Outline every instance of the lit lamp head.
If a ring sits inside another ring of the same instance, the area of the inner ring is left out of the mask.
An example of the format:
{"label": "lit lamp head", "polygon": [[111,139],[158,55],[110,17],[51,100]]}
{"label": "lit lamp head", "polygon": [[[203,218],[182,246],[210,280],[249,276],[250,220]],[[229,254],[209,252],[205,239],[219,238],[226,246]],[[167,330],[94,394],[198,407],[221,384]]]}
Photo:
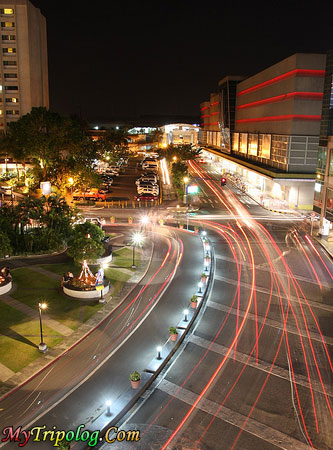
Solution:
{"label": "lit lamp head", "polygon": [[142,216],[140,220],[142,225],[147,225],[149,222],[149,217],[147,216]]}
{"label": "lit lamp head", "polygon": [[183,181],[184,179],[184,183],[188,183],[189,179],[188,177],[184,177]]}
{"label": "lit lamp head", "polygon": [[69,184],[72,185],[73,185],[74,181],[75,180],[71,177],[69,177],[68,180]]}
{"label": "lit lamp head", "polygon": [[189,313],[188,309],[186,309],[182,312],[184,312],[184,322],[187,322],[188,320],[188,313]]}
{"label": "lit lamp head", "polygon": [[132,241],[133,245],[140,246],[144,241],[144,235],[142,233],[138,232],[137,232],[132,235]]}
{"label": "lit lamp head", "polygon": [[112,404],[111,400],[107,400],[105,403],[107,409],[106,413],[107,415],[111,415],[111,404]]}
{"label": "lit lamp head", "polygon": [[173,158],[172,158],[175,163],[177,160],[177,156],[173,156]]}
{"label": "lit lamp head", "polygon": [[47,304],[45,303],[39,303],[39,307],[41,310],[45,310],[47,308]]}
{"label": "lit lamp head", "polygon": [[106,263],[104,263],[100,266],[104,269],[107,269],[108,268],[108,264]]}

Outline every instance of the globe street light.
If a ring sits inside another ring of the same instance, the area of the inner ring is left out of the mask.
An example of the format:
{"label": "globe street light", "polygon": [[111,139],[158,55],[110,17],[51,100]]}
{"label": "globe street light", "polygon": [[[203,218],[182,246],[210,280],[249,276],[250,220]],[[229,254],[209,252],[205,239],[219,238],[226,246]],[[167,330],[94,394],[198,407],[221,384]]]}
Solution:
{"label": "globe street light", "polygon": [[134,269],[136,268],[135,261],[135,248],[136,246],[140,246],[143,244],[144,240],[144,236],[143,234],[139,232],[135,232],[132,236],[133,254],[132,268]]}
{"label": "globe street light", "polygon": [[39,348],[39,351],[44,352],[48,351],[47,350],[47,346],[46,343],[43,342],[43,335],[42,320],[42,316],[41,312],[47,308],[47,305],[44,303],[38,303],[39,316],[40,324],[40,329],[41,341],[38,348]]}

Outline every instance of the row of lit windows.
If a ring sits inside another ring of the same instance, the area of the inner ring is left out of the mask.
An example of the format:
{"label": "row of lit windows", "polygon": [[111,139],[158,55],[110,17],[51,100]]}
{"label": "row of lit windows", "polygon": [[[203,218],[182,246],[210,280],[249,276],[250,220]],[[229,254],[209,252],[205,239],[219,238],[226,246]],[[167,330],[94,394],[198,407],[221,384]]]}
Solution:
{"label": "row of lit windows", "polygon": [[11,22],[7,21],[5,22],[1,22],[1,27],[4,28],[14,28],[15,26],[15,22]]}
{"label": "row of lit windows", "polygon": [[14,41],[16,40],[16,36],[14,35],[2,35],[2,41]]}
{"label": "row of lit windows", "polygon": [[[6,103],[18,103],[19,101],[20,100],[16,97],[9,97],[11,98],[7,98],[5,99]],[[2,102],[2,98],[0,96],[0,102]]]}
{"label": "row of lit windows", "polygon": [[[9,115],[19,115],[19,110],[6,110],[6,114]],[[0,109],[0,115],[3,115],[3,111],[4,110]]]}
{"label": "row of lit windows", "polygon": [[0,8],[0,14],[9,15],[13,15],[14,13],[14,9],[12,8]]}
{"label": "row of lit windows", "polygon": [[9,48],[3,48],[2,50],[4,54],[11,53],[16,53],[16,48],[11,47]]}

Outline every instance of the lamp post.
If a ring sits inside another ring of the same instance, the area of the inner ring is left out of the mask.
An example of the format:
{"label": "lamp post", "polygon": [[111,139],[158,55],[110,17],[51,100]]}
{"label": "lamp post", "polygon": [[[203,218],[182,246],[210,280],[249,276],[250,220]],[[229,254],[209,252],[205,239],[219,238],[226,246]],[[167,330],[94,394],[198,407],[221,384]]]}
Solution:
{"label": "lamp post", "polygon": [[68,181],[70,185],[71,201],[72,203],[73,201],[73,188],[74,180],[71,176],[70,178],[69,176]]}
{"label": "lamp post", "polygon": [[111,416],[111,404],[112,404],[111,400],[107,400],[105,403],[107,408],[106,413],[107,416]]}
{"label": "lamp post", "polygon": [[144,240],[144,236],[142,233],[138,232],[137,232],[132,235],[133,257],[132,266],[133,269],[136,269],[135,258],[135,248],[136,246],[140,246],[142,245]]}
{"label": "lamp post", "polygon": [[160,360],[162,359],[161,355],[162,347],[160,346],[158,346],[156,350],[157,350],[157,358],[155,359]]}
{"label": "lamp post", "polygon": [[188,309],[185,309],[184,312],[184,322],[188,322],[188,313],[189,313]]}
{"label": "lamp post", "polygon": [[45,342],[44,344],[43,337],[42,318],[42,310],[45,310],[47,307],[48,306],[44,303],[38,303],[39,316],[40,324],[40,329],[41,341],[38,348],[39,348],[39,351],[43,352],[43,353],[47,351],[47,346]]}
{"label": "lamp post", "polygon": [[189,182],[189,178],[188,177],[184,177],[183,179],[184,183],[184,192],[183,203],[186,204],[187,204],[187,195],[186,191],[187,183]]}

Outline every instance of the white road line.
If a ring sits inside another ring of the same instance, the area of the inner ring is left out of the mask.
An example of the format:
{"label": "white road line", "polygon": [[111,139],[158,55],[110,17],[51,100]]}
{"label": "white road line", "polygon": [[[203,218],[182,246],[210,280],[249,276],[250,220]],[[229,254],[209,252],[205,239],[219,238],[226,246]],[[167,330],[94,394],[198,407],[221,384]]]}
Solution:
{"label": "white road line", "polygon": [[[306,450],[310,449],[307,445],[297,440],[290,436],[253,419],[250,416],[245,425],[246,416],[228,408],[223,407],[218,411],[221,405],[205,398],[202,398],[196,407],[197,409],[216,417],[240,429],[244,429],[244,431],[280,448],[288,450]],[[174,397],[191,406],[194,404],[198,397],[198,395],[187,389],[181,387],[167,380],[163,380],[158,387],[158,389]]]}
{"label": "white road line", "polygon": [[[245,317],[245,312],[240,310],[238,311],[232,307],[231,311],[228,306],[217,303],[210,300],[207,302],[207,306],[221,311],[226,313],[231,312],[229,313],[239,317]],[[287,332],[293,334],[307,338],[307,333],[300,331],[295,327],[287,324],[286,327]],[[284,328],[278,321],[271,319],[266,318],[265,324],[269,326],[277,329],[282,331]],[[309,332],[311,339],[315,340],[322,343],[322,340],[320,334],[310,331]],[[333,338],[327,336],[323,336],[324,340],[327,344],[333,345]],[[248,319],[252,320],[256,320],[255,314],[249,312],[247,315]],[[264,318],[257,315],[257,322],[262,323],[264,322]]]}
{"label": "white road line", "polygon": [[[259,359],[257,362],[255,357],[251,356],[248,361],[248,355],[237,351],[229,354],[229,359],[235,358],[238,362],[248,365],[262,371],[269,373],[269,371],[273,375],[284,379],[290,381],[289,371],[276,365],[275,364],[271,370],[271,363]],[[210,350],[221,355],[225,356],[229,348],[217,343],[212,343],[209,341],[196,335],[191,335],[189,341],[194,344],[206,349],[210,346]],[[309,381],[306,377],[299,374],[294,374],[296,383],[310,389]],[[314,380],[312,383],[312,388],[323,394],[324,392],[320,383]],[[325,385],[326,392],[329,396],[333,396],[333,387]]]}

